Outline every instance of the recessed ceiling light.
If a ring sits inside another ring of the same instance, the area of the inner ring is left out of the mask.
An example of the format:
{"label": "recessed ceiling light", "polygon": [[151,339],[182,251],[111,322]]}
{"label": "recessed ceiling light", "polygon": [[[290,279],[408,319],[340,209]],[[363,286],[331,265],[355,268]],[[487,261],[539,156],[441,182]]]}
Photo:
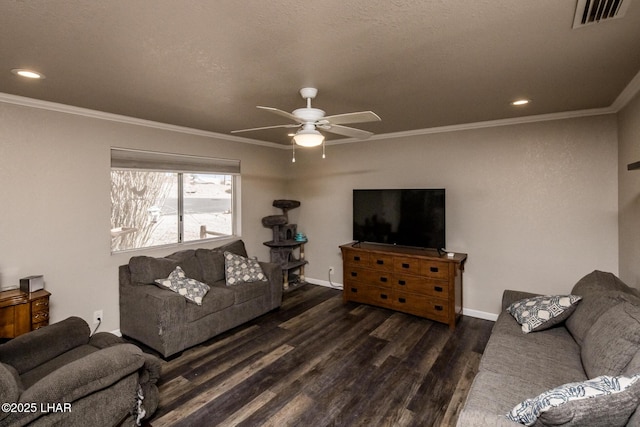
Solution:
{"label": "recessed ceiling light", "polygon": [[32,70],[24,69],[12,69],[11,71],[12,73],[22,77],[33,79],[44,79],[45,77],[44,75],[38,72]]}
{"label": "recessed ceiling light", "polygon": [[512,102],[511,101],[511,105],[516,106],[521,106],[526,105],[530,103],[530,100],[528,99],[519,99]]}

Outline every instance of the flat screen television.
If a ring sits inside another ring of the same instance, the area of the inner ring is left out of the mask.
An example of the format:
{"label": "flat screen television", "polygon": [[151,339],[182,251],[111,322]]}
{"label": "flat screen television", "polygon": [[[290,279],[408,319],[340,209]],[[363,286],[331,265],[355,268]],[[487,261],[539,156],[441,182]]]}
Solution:
{"label": "flat screen television", "polygon": [[389,244],[434,249],[441,249],[446,247],[445,233],[445,189],[353,189],[353,240],[360,242],[367,242]]}

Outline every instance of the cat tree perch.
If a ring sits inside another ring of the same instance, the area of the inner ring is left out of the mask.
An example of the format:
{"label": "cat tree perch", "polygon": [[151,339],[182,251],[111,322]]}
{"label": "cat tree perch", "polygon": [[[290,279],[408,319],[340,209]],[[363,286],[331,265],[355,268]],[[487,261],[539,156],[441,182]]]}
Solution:
{"label": "cat tree perch", "polygon": [[[299,207],[301,202],[293,200],[274,200],[273,206],[282,210],[284,214],[278,215],[271,215],[262,218],[262,223],[264,227],[271,228],[273,233],[272,240],[263,243],[270,248],[270,261],[281,266],[283,274],[283,289],[288,290],[291,284],[300,284],[304,283],[304,266],[309,262],[304,259],[304,245],[307,240],[303,234],[297,232],[297,224],[288,224],[288,211]],[[299,257],[296,259],[294,252],[299,248],[300,250]],[[293,272],[299,270],[298,276]]]}

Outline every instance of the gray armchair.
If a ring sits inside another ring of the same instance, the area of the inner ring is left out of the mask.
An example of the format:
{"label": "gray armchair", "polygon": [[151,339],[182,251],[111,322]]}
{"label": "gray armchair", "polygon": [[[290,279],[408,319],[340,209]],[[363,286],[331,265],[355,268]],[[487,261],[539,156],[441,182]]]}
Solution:
{"label": "gray armchair", "polygon": [[90,329],[85,321],[77,317],[70,318],[20,336],[0,346],[0,426],[100,426],[133,425],[150,416],[156,410],[158,402],[158,390],[156,384],[160,374],[160,361],[155,357],[144,353],[137,347],[112,334],[100,332],[90,337]]}

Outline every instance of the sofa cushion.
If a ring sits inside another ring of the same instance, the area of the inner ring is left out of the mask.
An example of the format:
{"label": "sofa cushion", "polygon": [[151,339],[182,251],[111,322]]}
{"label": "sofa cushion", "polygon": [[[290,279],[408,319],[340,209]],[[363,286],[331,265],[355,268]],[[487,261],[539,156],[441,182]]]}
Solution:
{"label": "sofa cushion", "polygon": [[582,296],[582,299],[570,317],[566,319],[565,326],[579,345],[583,345],[583,342],[589,330],[603,313],[614,306],[630,300],[634,297],[622,291],[592,291]]}
{"label": "sofa cushion", "polygon": [[612,307],[599,317],[586,334],[582,348],[582,360],[585,371],[590,378],[605,375],[616,376],[621,374],[640,349],[640,307],[625,302]]}
{"label": "sofa cushion", "polygon": [[201,267],[203,281],[209,284],[212,284],[225,278],[224,261],[223,253],[215,249],[204,249],[200,248],[196,250],[196,257]]}
{"label": "sofa cushion", "polygon": [[[533,382],[544,387],[538,393],[564,383],[587,379],[581,360],[581,350],[564,326],[529,334],[523,334],[520,327],[510,314],[502,312],[497,319],[481,360],[479,369],[509,376],[511,381],[517,384],[523,384]],[[507,410],[511,409],[517,402],[513,402]]]}
{"label": "sofa cushion", "polygon": [[157,258],[145,256],[138,256],[130,258],[129,262],[129,267],[131,274],[131,282],[135,284],[154,284],[156,279],[165,278],[180,264],[175,260],[164,258]]}
{"label": "sofa cushion", "polygon": [[234,292],[235,299],[234,300],[235,304],[240,304],[255,298],[261,297],[268,294],[270,289],[268,283],[265,281],[259,281],[246,283],[238,286],[229,286],[228,288]]}
{"label": "sofa cushion", "polygon": [[222,286],[218,285],[211,285],[209,291],[203,299],[201,306],[193,304],[187,304],[185,311],[185,315],[187,322],[193,322],[210,314],[220,311],[233,305],[235,298],[235,293],[222,284]]}
{"label": "sofa cushion", "polygon": [[640,297],[638,290],[631,288],[623,282],[616,276],[612,273],[595,270],[581,278],[574,286],[571,292],[573,294],[584,296],[592,292],[613,291],[619,291],[633,294],[636,296]]}
{"label": "sofa cushion", "polygon": [[21,379],[25,389],[27,389],[40,380],[53,372],[70,363],[80,359],[99,350],[95,347],[87,344],[76,347],[60,355],[53,359],[48,361],[21,375]]}
{"label": "sofa cushion", "polygon": [[225,279],[225,273],[224,252],[230,252],[247,258],[247,253],[244,244],[242,240],[238,240],[213,249],[204,249],[200,248],[195,250],[195,255],[200,267],[202,275],[202,280],[208,284],[212,284]]}
{"label": "sofa cushion", "polygon": [[640,375],[632,377],[621,377],[601,376],[590,380],[565,384],[544,392],[533,398],[527,399],[516,405],[506,416],[513,421],[529,426],[534,425],[538,420],[542,425],[565,426],[598,426],[607,427],[624,426],[637,407],[640,396]]}
{"label": "sofa cushion", "polygon": [[539,296],[528,298],[515,302],[506,309],[517,321],[522,327],[522,332],[527,333],[547,329],[565,320],[575,309],[576,304],[580,301],[581,297],[573,295],[556,295],[552,296]]}
{"label": "sofa cushion", "polygon": [[0,362],[13,366],[20,375],[74,348],[88,343],[91,332],[87,323],[79,317],[70,317],[61,321],[19,336],[6,343],[0,345]]}
{"label": "sofa cushion", "polygon": [[178,266],[171,272],[167,278],[155,280],[156,283],[177,293],[183,296],[188,300],[193,302],[198,305],[202,305],[202,300],[210,288],[206,284],[191,278],[187,277],[183,270]]}
{"label": "sofa cushion", "polygon": [[189,249],[176,252],[165,257],[168,259],[177,261],[179,265],[188,277],[194,279],[198,281],[203,281],[203,278],[201,266],[196,256],[196,249]]}
{"label": "sofa cushion", "polygon": [[247,258],[227,251],[224,254],[225,270],[226,284],[230,286],[259,281],[268,281],[258,261]]}
{"label": "sofa cushion", "polygon": [[[19,397],[23,390],[22,382],[16,370],[11,366],[6,364],[0,363],[0,403],[6,403],[17,402]],[[3,411],[0,415],[1,420],[3,417],[3,413],[8,413],[8,411]]]}

